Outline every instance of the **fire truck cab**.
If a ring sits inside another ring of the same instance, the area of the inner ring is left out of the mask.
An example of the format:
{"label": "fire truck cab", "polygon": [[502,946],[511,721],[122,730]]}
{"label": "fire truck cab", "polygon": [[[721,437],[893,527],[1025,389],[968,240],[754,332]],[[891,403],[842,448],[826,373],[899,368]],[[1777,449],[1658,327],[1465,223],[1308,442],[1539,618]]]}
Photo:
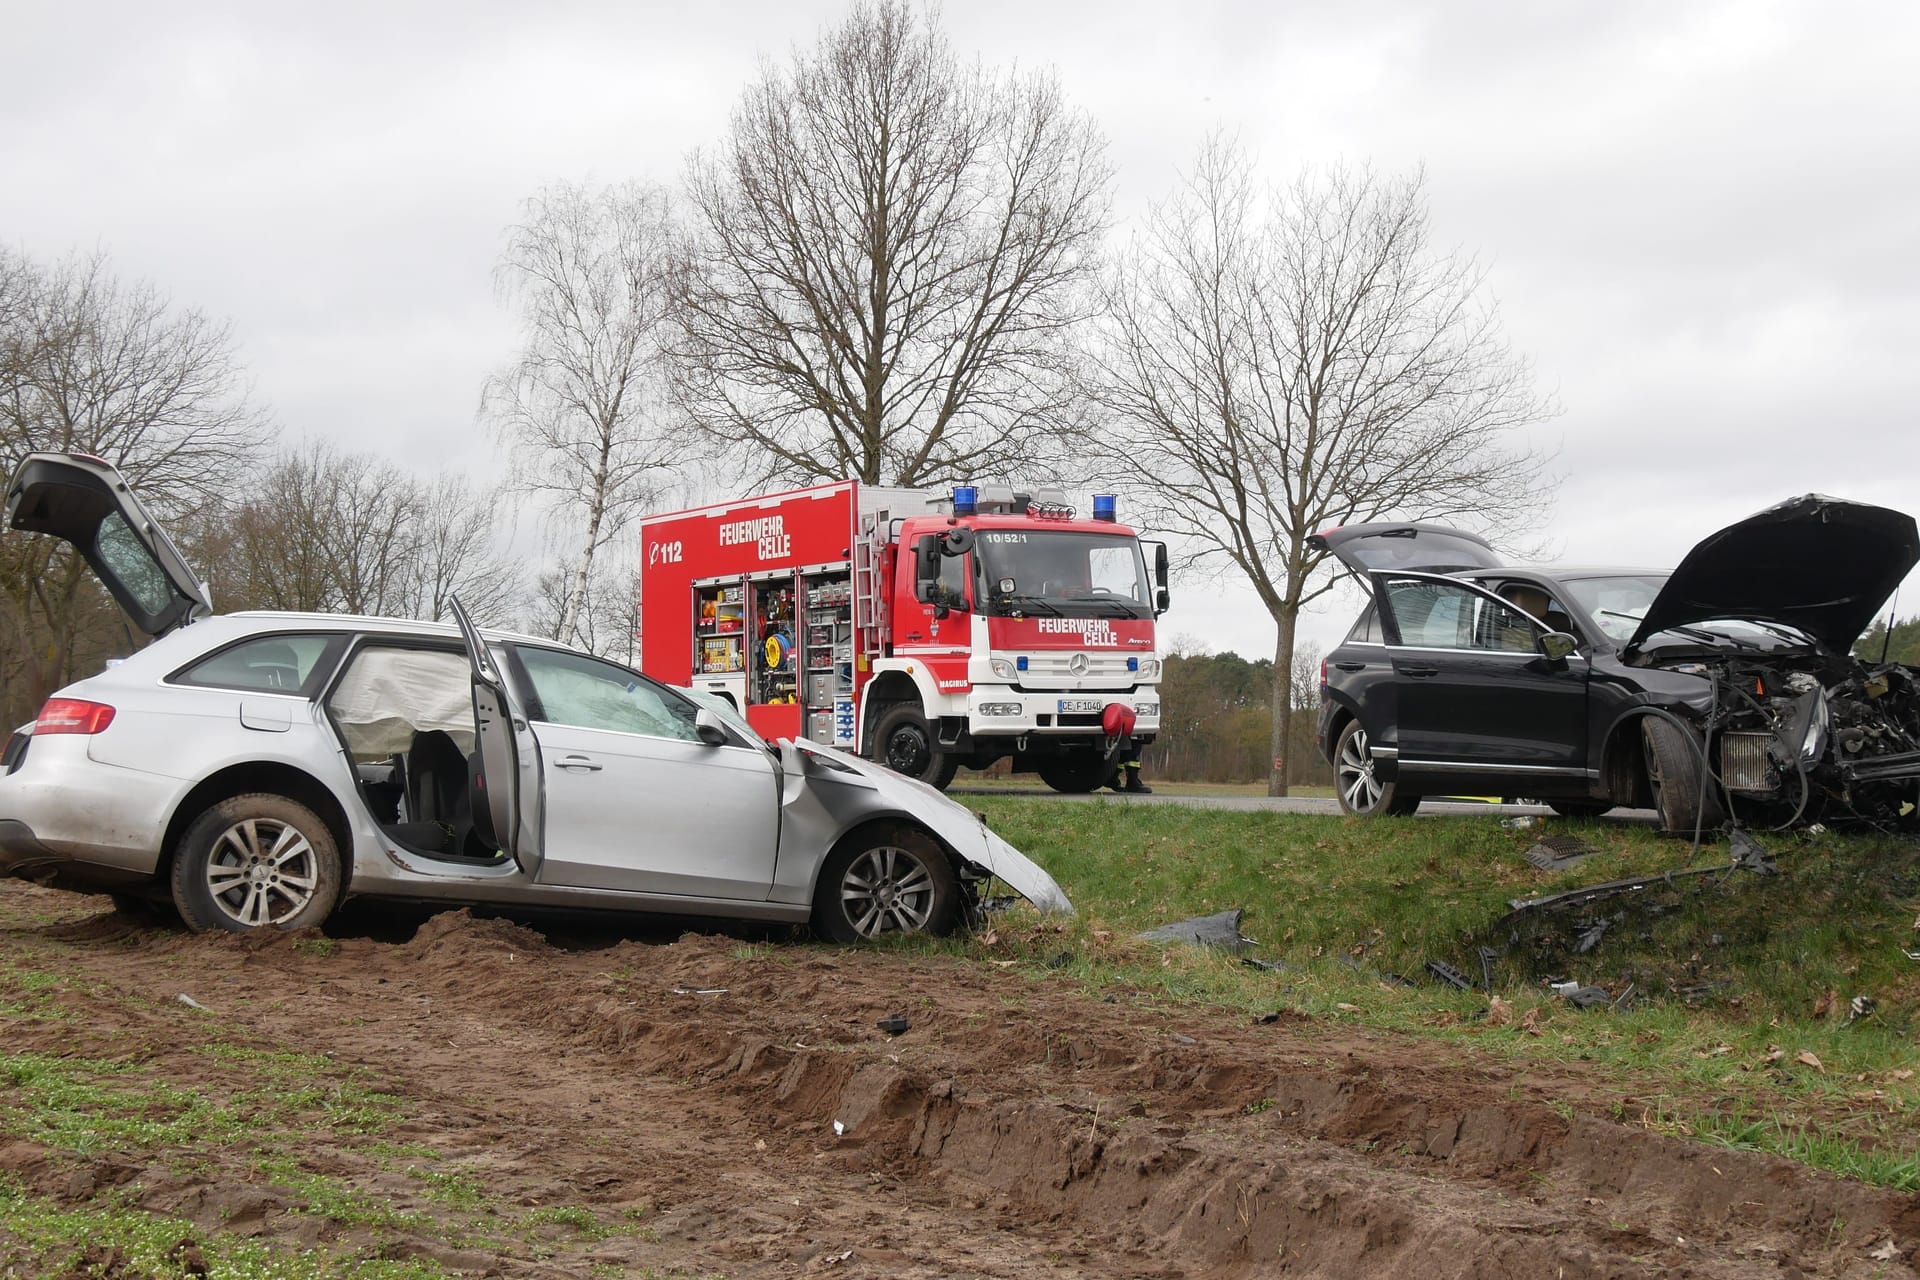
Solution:
{"label": "fire truck cab", "polygon": [[877,487],[847,481],[647,518],[641,523],[640,648],[642,669],[656,678],[729,698],[764,737],[806,738],[850,749],[939,788],[964,764],[978,769],[1009,756],[1016,771],[1034,771],[1058,791],[1085,792],[1104,784],[1125,752],[1150,742],[1158,730],[1160,659],[1154,623],[1168,605],[1166,549],[1118,522],[1113,498],[1096,496],[1090,518],[1080,518],[1058,491],[1017,492],[1009,486],[960,486],[949,492]]}

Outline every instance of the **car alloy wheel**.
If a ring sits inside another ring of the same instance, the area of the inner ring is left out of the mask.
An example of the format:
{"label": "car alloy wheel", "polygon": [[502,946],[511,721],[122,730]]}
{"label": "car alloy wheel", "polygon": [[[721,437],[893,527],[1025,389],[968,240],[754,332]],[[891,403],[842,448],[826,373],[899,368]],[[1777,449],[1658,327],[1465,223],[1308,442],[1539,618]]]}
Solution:
{"label": "car alloy wheel", "polygon": [[888,930],[911,934],[926,929],[932,920],[935,901],[935,885],[929,869],[917,854],[895,845],[878,845],[855,857],[840,879],[840,897],[846,917],[859,937],[871,939]]}
{"label": "car alloy wheel", "polygon": [[322,924],[339,900],[344,886],[343,861],[333,831],[312,808],[285,795],[252,792],[215,801],[189,826],[179,841],[170,875],[173,899],[183,922],[194,931],[221,930],[244,932],[262,928],[294,929]]}
{"label": "car alloy wheel", "polygon": [[1371,812],[1380,805],[1383,788],[1375,773],[1375,763],[1370,753],[1366,731],[1357,725],[1343,737],[1337,754],[1336,777],[1342,800],[1349,811],[1359,813]]}
{"label": "car alloy wheel", "polygon": [[234,823],[215,838],[204,868],[207,889],[216,908],[242,927],[253,928],[277,924],[296,916],[311,903],[319,883],[316,851],[307,837],[294,825],[268,818],[248,818]]}
{"label": "car alloy wheel", "polygon": [[947,851],[927,833],[905,823],[875,823],[846,836],[824,862],[816,882],[812,923],[819,936],[844,945],[863,943],[890,933],[948,934],[960,924],[971,895],[963,891]]}

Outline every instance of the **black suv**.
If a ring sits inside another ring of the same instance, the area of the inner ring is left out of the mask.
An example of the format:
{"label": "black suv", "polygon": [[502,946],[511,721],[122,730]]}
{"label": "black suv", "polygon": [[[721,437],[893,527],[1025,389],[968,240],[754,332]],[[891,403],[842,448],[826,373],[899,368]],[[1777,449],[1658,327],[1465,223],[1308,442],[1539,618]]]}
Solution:
{"label": "black suv", "polygon": [[1652,807],[1665,831],[1691,833],[1732,820],[1768,825],[1855,819],[1883,826],[1920,827],[1920,669],[1856,661],[1847,650],[1920,557],[1914,518],[1892,510],[1810,495],[1769,508],[1702,541],[1675,570],[1510,566],[1472,533],[1421,523],[1352,525],[1315,534],[1310,544],[1334,555],[1366,582],[1374,599],[1322,667],[1318,746],[1334,768],[1340,805],[1351,814],[1411,814],[1423,796],[1463,794],[1537,798],[1567,815],[1596,815],[1619,805]]}

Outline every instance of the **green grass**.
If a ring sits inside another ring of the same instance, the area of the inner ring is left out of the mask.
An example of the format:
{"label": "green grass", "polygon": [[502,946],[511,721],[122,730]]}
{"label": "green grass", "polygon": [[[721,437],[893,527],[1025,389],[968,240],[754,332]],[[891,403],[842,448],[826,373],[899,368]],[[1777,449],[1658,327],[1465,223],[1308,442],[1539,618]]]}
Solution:
{"label": "green grass", "polygon": [[[1127,989],[1172,1004],[1200,1003],[1254,1014],[1285,1006],[1323,1019],[1466,1044],[1512,1061],[1588,1060],[1618,1080],[1625,1118],[1719,1142],[1726,1137],[1880,1185],[1911,1187],[1920,1137],[1920,1083],[1910,1065],[1920,1006],[1920,966],[1903,953],[1920,947],[1920,851],[1910,839],[1763,836],[1781,871],[1694,877],[1566,914],[1502,922],[1511,899],[1677,868],[1688,862],[1690,846],[1633,825],[1557,821],[1512,831],[1487,818],[1381,820],[973,797],[996,830],[1055,874],[1080,912],[1062,929],[995,925],[993,953],[1101,991]],[[1221,953],[1141,943],[1133,934],[1171,921],[1236,907],[1245,910],[1243,929],[1283,971],[1263,973]],[[1543,834],[1578,834],[1604,851],[1570,872],[1548,877],[1520,857]],[[1457,991],[1427,976],[1426,961],[1439,959],[1480,980],[1479,946],[1493,947],[1495,987],[1511,1007],[1492,1019],[1485,993]],[[1625,997],[1619,1009],[1580,1011],[1545,988],[1548,979],[1577,979]],[[1598,946],[1581,955],[1574,944],[1589,923],[1609,921]],[[1725,844],[1703,846],[1695,866],[1724,865]],[[1854,995],[1873,1000],[1868,1016],[1848,1020]]]}
{"label": "green grass", "polygon": [[396,1261],[340,1254],[318,1249],[292,1251],[242,1237],[203,1232],[185,1220],[119,1207],[92,1205],[71,1209],[28,1193],[12,1182],[0,1181],[0,1275],[136,1275],[161,1280],[182,1280],[201,1273],[217,1280],[438,1280],[449,1273],[422,1260]]}

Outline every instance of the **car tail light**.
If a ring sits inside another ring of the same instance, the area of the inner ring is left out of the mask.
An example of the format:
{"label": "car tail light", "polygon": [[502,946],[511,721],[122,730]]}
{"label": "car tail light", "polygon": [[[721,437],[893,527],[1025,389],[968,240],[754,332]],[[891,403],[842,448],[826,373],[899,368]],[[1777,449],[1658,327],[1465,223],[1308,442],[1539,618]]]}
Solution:
{"label": "car tail light", "polygon": [[1327,659],[1323,657],[1320,662],[1319,669],[1319,684],[1325,687],[1328,683],[1327,667],[1328,667]]}
{"label": "car tail light", "polygon": [[35,723],[34,732],[36,736],[67,733],[93,735],[104,731],[111,723],[115,715],[115,708],[110,705],[77,699],[52,698],[45,703]]}

